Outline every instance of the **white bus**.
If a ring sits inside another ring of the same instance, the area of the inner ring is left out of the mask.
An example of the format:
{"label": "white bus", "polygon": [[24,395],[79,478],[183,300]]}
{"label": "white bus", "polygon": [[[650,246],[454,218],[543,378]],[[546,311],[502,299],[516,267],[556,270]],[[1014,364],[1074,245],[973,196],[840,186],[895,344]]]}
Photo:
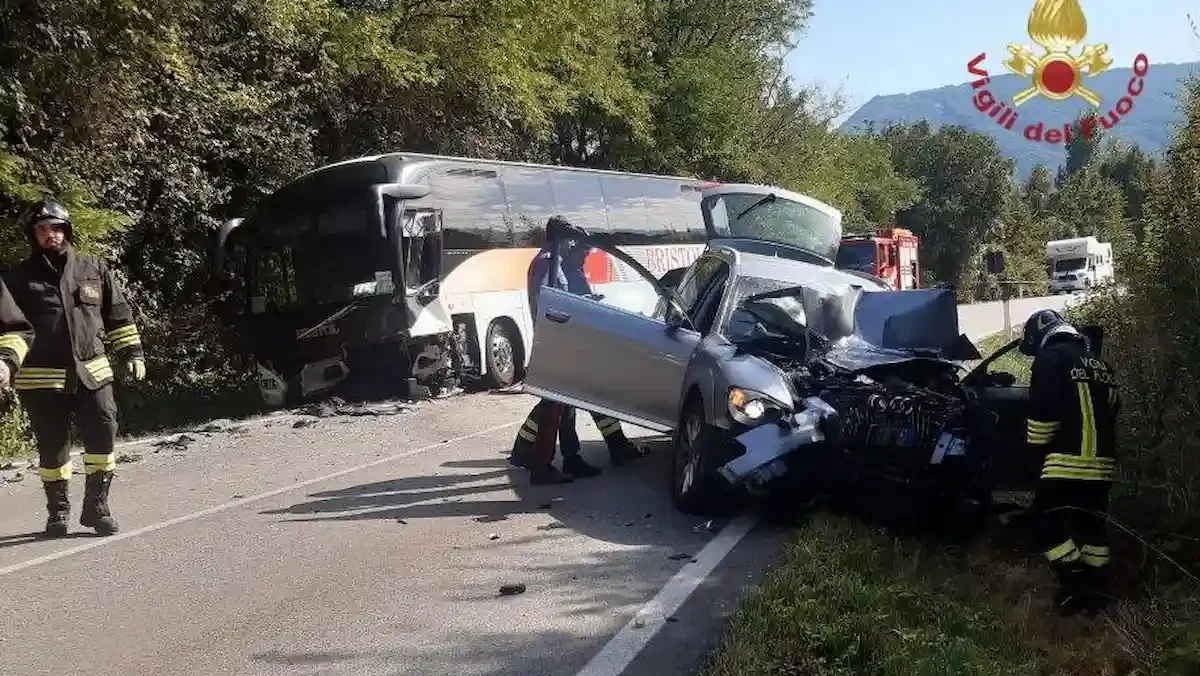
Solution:
{"label": "white bus", "polygon": [[[533,338],[525,284],[528,265],[544,241],[544,223],[555,213],[617,245],[657,276],[687,266],[699,256],[710,236],[739,235],[724,212],[732,206],[759,201],[763,194],[723,185],[703,211],[700,196],[718,183],[696,179],[407,153],[360,157],[322,167],[297,178],[272,193],[246,218],[229,221],[215,234],[212,290],[229,293],[225,311],[252,343],[263,396],[269,404],[297,403],[328,391],[353,374],[373,377],[372,391],[477,378],[500,388],[521,381]],[[649,286],[628,267],[595,249],[584,267],[595,292],[626,308],[657,300]],[[802,209],[836,231],[821,236],[840,238],[840,212],[827,205],[783,190],[769,189],[794,209]]]}

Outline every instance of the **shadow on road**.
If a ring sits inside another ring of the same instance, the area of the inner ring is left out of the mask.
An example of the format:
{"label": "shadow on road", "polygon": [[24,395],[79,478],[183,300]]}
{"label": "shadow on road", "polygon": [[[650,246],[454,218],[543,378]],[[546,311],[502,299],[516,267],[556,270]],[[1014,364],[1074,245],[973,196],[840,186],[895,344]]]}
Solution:
{"label": "shadow on road", "polygon": [[566,528],[603,541],[625,544],[652,544],[661,542],[666,534],[683,534],[705,538],[718,528],[694,530],[706,520],[681,513],[671,504],[669,489],[670,448],[665,438],[657,437],[639,440],[651,450],[649,457],[619,468],[608,464],[607,448],[600,441],[582,443],[582,456],[603,470],[600,476],[564,485],[531,486],[527,471],[509,466],[506,456],[445,462],[439,467],[446,472],[428,476],[402,477],[309,495],[307,500],[282,509],[267,511],[263,514],[301,517],[286,520],[290,522],[439,519],[467,518],[482,523],[498,523],[520,514],[548,513],[556,518],[558,524],[547,524],[545,530]]}
{"label": "shadow on road", "polygon": [[[48,541],[41,530],[32,532],[5,536],[0,537],[0,549],[2,549],[34,543]],[[66,539],[91,538],[99,537],[95,533],[83,532],[72,532],[62,538],[56,538],[61,540]]]}

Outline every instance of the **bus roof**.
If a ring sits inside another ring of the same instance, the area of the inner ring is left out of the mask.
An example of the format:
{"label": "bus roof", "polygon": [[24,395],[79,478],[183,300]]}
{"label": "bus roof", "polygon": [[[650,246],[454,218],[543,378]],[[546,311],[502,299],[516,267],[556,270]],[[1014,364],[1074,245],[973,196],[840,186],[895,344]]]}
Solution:
{"label": "bus roof", "polygon": [[528,168],[656,179],[675,180],[708,185],[717,185],[717,181],[711,181],[689,176],[665,175],[586,168],[563,165],[551,165],[498,160],[404,152],[389,153],[357,157],[317,167],[297,177],[280,188],[281,190],[293,184],[310,180],[326,173],[351,166],[377,163],[386,167],[389,175],[394,180],[399,179],[401,167],[407,163],[415,161],[445,161],[486,166],[504,166],[518,168]]}

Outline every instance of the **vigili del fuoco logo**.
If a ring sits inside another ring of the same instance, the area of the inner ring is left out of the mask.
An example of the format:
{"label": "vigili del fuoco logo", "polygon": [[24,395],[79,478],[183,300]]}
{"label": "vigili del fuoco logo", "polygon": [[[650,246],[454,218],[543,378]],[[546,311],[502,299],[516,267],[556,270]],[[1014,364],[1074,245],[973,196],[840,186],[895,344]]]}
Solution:
{"label": "vigili del fuoco logo", "polygon": [[[1078,0],[1036,0],[1027,23],[1028,34],[1041,50],[1009,43],[1008,50],[1011,56],[1002,63],[1007,70],[1029,81],[1029,86],[1015,95],[1011,102],[1000,101],[986,88],[991,82],[988,71],[980,67],[988,55],[981,53],[968,63],[968,72],[979,78],[972,83],[975,93],[973,103],[978,111],[989,116],[1002,128],[1013,132],[1021,122],[1018,107],[1039,95],[1053,101],[1066,101],[1078,96],[1097,110],[1095,114],[1083,116],[1080,126],[1083,137],[1090,138],[1097,123],[1110,130],[1134,110],[1135,100],[1144,90],[1144,79],[1150,67],[1146,54],[1139,53],[1133,63],[1133,75],[1128,82],[1123,96],[1114,103],[1102,101],[1101,97],[1088,87],[1088,80],[1108,70],[1113,62],[1107,57],[1108,43],[1085,44],[1076,53],[1072,53],[1087,35],[1087,21]],[[1072,122],[1048,123],[1044,120],[1026,120],[1022,132],[1028,141],[1061,144],[1073,139]],[[1105,116],[1098,113],[1105,105],[1110,106]]]}

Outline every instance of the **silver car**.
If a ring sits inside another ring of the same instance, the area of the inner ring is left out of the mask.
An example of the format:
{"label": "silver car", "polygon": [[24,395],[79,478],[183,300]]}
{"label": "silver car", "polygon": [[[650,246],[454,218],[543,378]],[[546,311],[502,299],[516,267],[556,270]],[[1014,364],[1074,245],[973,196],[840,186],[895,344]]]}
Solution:
{"label": "silver car", "polygon": [[[737,239],[714,240],[691,266],[667,286],[625,253],[576,233],[641,275],[660,294],[657,308],[643,315],[558,289],[543,288],[525,392],[614,417],[646,429],[673,435],[672,494],[676,506],[689,513],[706,513],[728,501],[732,489],[763,491],[789,483],[836,475],[890,477],[934,495],[953,494],[987,502],[995,477],[995,449],[1021,451],[1028,389],[1014,386],[1010,374],[988,374],[986,363],[961,380],[962,360],[980,358],[976,349],[958,330],[954,292],[942,289],[894,291],[879,279],[840,270],[801,251]],[[1025,465],[1019,473],[1037,472]]]}

